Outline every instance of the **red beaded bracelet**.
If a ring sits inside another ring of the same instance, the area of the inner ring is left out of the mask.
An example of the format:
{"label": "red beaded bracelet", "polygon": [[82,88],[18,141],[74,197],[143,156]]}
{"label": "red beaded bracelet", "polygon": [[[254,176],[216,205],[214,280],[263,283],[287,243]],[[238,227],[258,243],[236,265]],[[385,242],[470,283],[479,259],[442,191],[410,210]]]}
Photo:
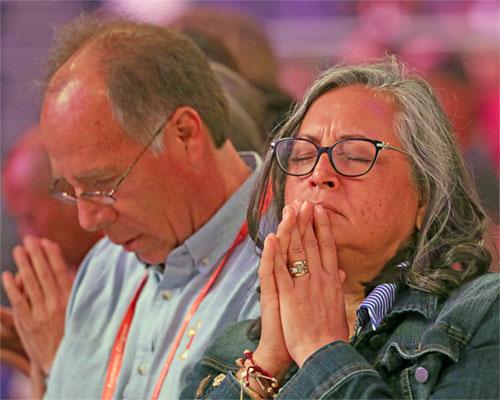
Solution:
{"label": "red beaded bracelet", "polygon": [[[244,357],[250,361],[251,365],[245,368],[244,364],[245,362],[244,358],[239,358],[236,362],[237,366],[246,370],[242,373],[242,383],[248,388],[250,384],[250,377],[254,378],[258,383],[263,390],[272,395],[272,398],[276,397],[278,392],[279,384],[276,378],[275,378],[265,370],[258,366],[253,359],[253,352],[248,349],[244,351]],[[245,380],[243,383],[243,379]]]}

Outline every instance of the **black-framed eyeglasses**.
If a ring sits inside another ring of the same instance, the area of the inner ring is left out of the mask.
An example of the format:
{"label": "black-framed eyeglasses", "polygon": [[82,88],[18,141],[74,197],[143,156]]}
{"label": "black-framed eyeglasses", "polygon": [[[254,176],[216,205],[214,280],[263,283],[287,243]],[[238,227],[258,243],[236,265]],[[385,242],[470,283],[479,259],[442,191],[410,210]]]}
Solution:
{"label": "black-framed eyeglasses", "polygon": [[310,140],[303,138],[283,138],[272,142],[271,146],[273,150],[279,166],[284,173],[294,176],[302,176],[310,174],[316,166],[322,153],[326,153],[335,171],[341,175],[349,177],[356,177],[361,176],[367,173],[371,170],[377,159],[378,155],[381,150],[394,150],[407,155],[406,151],[393,147],[382,141],[363,138],[350,138],[341,140],[328,147],[319,146]]}
{"label": "black-framed eyeglasses", "polygon": [[138,155],[134,161],[130,166],[118,180],[111,190],[107,191],[94,191],[84,192],[78,195],[76,195],[73,187],[63,178],[57,179],[54,184],[50,192],[51,195],[58,199],[71,204],[76,204],[79,197],[96,204],[108,206],[113,205],[116,201],[114,194],[125,179],[130,173],[142,156],[148,149],[157,137],[162,131],[168,121],[167,119],[155,133],[142,151]]}

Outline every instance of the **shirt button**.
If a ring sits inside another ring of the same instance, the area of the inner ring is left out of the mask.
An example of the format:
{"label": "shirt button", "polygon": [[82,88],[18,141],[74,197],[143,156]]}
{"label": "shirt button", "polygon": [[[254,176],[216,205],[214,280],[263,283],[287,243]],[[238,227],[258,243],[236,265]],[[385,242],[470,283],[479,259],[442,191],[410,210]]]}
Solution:
{"label": "shirt button", "polygon": [[375,335],[370,339],[369,344],[370,348],[375,351],[379,350],[384,346],[385,340],[383,335]]}
{"label": "shirt button", "polygon": [[162,291],[162,298],[165,300],[170,300],[172,297],[173,296],[171,291],[167,290],[163,290],[165,291]]}
{"label": "shirt button", "polygon": [[202,264],[205,265],[205,266],[210,264],[210,260],[208,258],[204,258],[202,261]]}
{"label": "shirt button", "polygon": [[147,366],[145,364],[141,364],[138,368],[138,370],[139,374],[144,375],[146,374],[147,370]]}
{"label": "shirt button", "polygon": [[424,383],[428,380],[428,376],[429,376],[428,372],[424,367],[420,367],[416,369],[415,373],[415,377],[416,381],[420,383]]}

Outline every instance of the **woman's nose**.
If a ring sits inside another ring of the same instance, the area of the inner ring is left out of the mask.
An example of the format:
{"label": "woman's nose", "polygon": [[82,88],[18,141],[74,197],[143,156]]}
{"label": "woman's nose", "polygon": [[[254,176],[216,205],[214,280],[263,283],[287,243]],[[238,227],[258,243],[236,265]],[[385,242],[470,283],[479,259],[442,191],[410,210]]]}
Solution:
{"label": "woman's nose", "polygon": [[327,188],[339,188],[340,178],[339,180],[340,175],[334,170],[327,153],[322,153],[311,175],[309,180],[309,184],[313,187],[317,186]]}

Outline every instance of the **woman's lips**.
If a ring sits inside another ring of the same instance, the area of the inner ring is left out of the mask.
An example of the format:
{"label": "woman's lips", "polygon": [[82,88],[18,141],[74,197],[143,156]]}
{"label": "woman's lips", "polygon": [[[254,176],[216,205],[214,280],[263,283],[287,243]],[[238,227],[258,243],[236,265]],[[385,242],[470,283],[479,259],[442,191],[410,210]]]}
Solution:
{"label": "woman's lips", "polygon": [[343,215],[337,208],[329,204],[322,202],[313,202],[314,205],[321,205],[327,212],[331,212],[340,215],[344,216]]}

